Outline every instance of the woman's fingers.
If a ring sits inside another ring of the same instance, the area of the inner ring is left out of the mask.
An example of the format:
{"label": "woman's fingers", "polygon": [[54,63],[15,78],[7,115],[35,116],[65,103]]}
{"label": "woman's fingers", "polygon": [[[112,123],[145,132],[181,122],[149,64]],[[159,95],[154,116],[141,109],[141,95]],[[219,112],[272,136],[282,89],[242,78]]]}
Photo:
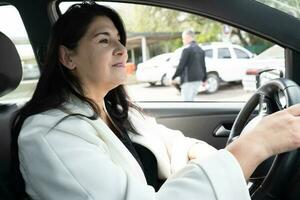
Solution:
{"label": "woman's fingers", "polygon": [[284,110],[277,112],[265,117],[255,126],[247,131],[247,134],[243,134],[236,140],[225,148],[228,150],[234,155],[240,164],[246,178],[250,177],[255,168],[265,159],[275,154],[279,154],[283,152],[290,151],[300,147],[300,104],[296,104]]}
{"label": "woman's fingers", "polygon": [[285,109],[285,110],[294,116],[300,116],[300,103],[298,104],[296,104]]}
{"label": "woman's fingers", "polygon": [[261,122],[255,129],[255,131],[260,130],[262,136],[260,137],[265,137],[266,146],[268,146],[268,149],[271,150],[272,154],[278,154],[283,152],[292,150],[300,147],[300,104],[297,104],[286,109],[272,114],[264,118]]}

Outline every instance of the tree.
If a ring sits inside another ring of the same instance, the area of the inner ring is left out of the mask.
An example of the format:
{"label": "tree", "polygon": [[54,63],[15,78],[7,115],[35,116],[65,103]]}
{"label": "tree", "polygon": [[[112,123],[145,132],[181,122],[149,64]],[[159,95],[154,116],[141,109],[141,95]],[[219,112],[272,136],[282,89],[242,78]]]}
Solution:
{"label": "tree", "polygon": [[[150,33],[157,32],[181,32],[184,30],[192,28],[197,34],[196,38],[198,43],[205,43],[217,41],[222,41],[224,37],[224,31],[223,33],[224,24],[218,22],[207,18],[175,10],[157,7],[132,4],[121,4],[124,6],[120,6],[116,9],[121,15],[125,22],[128,32],[146,32]],[[234,27],[230,27],[231,30],[229,40],[237,42],[246,47],[251,47],[256,46],[253,52],[258,53],[273,44],[261,38]],[[182,45],[180,38],[169,41],[162,41],[156,44],[162,48],[163,50],[167,44],[169,50],[173,51],[174,50]],[[259,0],[260,2],[275,6],[283,6],[278,0]],[[288,2],[285,6],[294,6],[295,8],[299,8],[300,0],[285,0]],[[157,50],[157,47],[153,48]]]}

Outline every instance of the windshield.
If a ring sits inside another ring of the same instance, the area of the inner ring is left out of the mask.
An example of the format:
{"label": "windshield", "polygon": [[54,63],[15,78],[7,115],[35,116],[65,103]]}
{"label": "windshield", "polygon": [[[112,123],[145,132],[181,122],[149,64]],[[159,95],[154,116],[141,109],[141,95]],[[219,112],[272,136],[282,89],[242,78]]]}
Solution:
{"label": "windshield", "polygon": [[300,18],[300,0],[255,0],[257,1],[282,11],[297,18]]}
{"label": "windshield", "polygon": [[284,59],[284,49],[281,47],[277,45],[275,45],[267,49],[255,57],[255,59],[262,59],[260,60],[267,59]]}

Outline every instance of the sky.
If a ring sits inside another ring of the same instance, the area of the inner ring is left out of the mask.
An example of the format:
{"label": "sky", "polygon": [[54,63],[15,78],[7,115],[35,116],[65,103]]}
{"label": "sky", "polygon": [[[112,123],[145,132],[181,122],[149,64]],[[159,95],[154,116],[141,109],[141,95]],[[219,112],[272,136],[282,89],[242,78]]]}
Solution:
{"label": "sky", "polygon": [[[17,39],[28,40],[28,37],[24,26],[21,18],[18,11],[17,10],[14,6],[9,5],[7,6],[0,6],[0,31],[2,32],[9,37],[13,41]],[[17,50],[22,60],[30,59],[34,58],[34,54],[31,46],[28,41],[28,44],[26,44],[16,45]]]}
{"label": "sky", "polygon": [[14,6],[9,5],[7,6],[0,6],[0,31],[2,32],[12,39],[17,38],[24,38],[24,37],[28,38],[27,35],[26,31],[20,16],[17,10]]}

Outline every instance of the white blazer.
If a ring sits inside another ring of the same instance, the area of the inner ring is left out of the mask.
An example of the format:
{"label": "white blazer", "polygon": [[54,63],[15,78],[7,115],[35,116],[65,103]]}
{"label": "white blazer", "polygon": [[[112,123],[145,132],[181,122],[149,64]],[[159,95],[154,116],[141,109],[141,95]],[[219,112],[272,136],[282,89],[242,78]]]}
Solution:
{"label": "white blazer", "polygon": [[[26,186],[26,192],[35,200],[172,200],[250,200],[248,189],[241,169],[235,158],[226,150],[215,150],[204,142],[198,143],[208,156],[188,162],[187,152],[191,145],[198,141],[194,139],[184,137],[180,131],[174,131],[156,123],[153,118],[144,117],[137,112],[130,111],[130,120],[140,135],[129,133],[130,137],[133,141],[146,147],[153,152],[157,159],[160,178],[169,178],[156,193],[152,187],[147,185],[143,172],[136,160],[123,144],[100,118],[93,120],[78,116],[70,117],[57,124],[59,120],[69,114],[58,109],[54,109],[30,117],[25,121],[18,140],[19,148],[20,167]],[[92,113],[90,107],[75,99],[70,103],[66,103],[65,107],[69,113],[79,113],[88,115]]]}

